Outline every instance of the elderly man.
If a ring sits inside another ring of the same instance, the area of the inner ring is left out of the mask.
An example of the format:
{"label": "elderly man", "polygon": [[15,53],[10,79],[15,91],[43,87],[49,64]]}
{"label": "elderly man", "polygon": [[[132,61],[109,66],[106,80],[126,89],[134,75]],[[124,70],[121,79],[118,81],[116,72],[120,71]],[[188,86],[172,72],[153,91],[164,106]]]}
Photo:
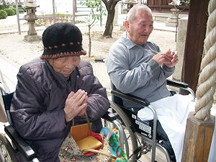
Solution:
{"label": "elderly man", "polygon": [[[173,74],[178,58],[176,53],[169,49],[165,52],[161,52],[158,46],[152,42],[148,41],[148,39],[153,30],[153,20],[150,8],[144,5],[139,4],[132,7],[129,12],[126,20],[124,24],[126,31],[112,46],[110,49],[109,55],[107,59],[107,70],[112,82],[116,88],[124,93],[128,93],[139,97],[148,99],[151,103],[151,105],[156,111],[160,122],[165,132],[165,136],[168,136],[168,139],[164,139],[162,145],[167,148],[172,161],[180,162],[184,137],[185,126],[188,113],[195,107],[188,96],[177,95],[171,96],[171,94],[167,88],[166,78]],[[151,114],[147,110],[149,109],[141,109],[138,113],[138,117],[143,120],[147,120]],[[124,105],[129,106],[136,106],[124,100]],[[170,141],[172,146],[170,148]]]}
{"label": "elderly man", "polygon": [[[40,58],[35,59],[30,62],[25,64],[21,67],[17,76],[18,82],[12,101],[11,109],[11,113],[15,128],[22,137],[27,140],[27,141],[36,153],[40,162],[60,162],[58,155],[62,143],[69,133],[71,125],[71,122],[74,118],[75,124],[86,123],[84,115],[87,112],[88,117],[92,123],[92,128],[94,132],[99,132],[102,127],[101,116],[104,115],[109,107],[109,103],[107,98],[106,91],[95,76],[94,76],[92,67],[90,63],[80,58],[80,55],[85,55],[86,53],[82,47],[82,34],[78,27],[69,23],[57,23],[48,27],[44,32],[42,38],[44,49],[43,53]],[[21,155],[17,155],[21,162],[25,162]]]}

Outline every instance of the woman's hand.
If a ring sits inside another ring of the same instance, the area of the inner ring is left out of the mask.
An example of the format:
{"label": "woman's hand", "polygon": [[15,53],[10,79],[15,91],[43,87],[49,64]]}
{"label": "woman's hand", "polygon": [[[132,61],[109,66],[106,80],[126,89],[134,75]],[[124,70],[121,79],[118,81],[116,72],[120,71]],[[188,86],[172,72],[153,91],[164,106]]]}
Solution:
{"label": "woman's hand", "polygon": [[87,107],[87,92],[84,91],[79,89],[76,93],[72,92],[69,94],[66,100],[65,105],[64,112],[65,110],[65,118],[67,122],[71,121],[75,116],[80,116],[84,115]]}

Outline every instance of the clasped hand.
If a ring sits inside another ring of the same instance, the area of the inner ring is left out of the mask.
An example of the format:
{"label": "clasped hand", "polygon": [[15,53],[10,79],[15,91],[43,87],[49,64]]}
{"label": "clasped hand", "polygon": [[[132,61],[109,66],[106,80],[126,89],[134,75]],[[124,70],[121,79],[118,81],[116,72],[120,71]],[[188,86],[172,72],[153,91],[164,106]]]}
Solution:
{"label": "clasped hand", "polygon": [[76,93],[72,92],[71,91],[67,98],[65,104],[65,109],[64,107],[65,114],[65,118],[67,122],[71,121],[75,116],[81,116],[85,115],[85,113],[87,106],[87,98],[88,100],[87,92],[86,92],[83,90],[79,89]]}
{"label": "clasped hand", "polygon": [[172,51],[169,49],[169,50],[163,53],[159,53],[155,55],[154,55],[152,59],[156,61],[159,65],[160,67],[163,63],[164,64],[168,67],[170,68],[174,67],[177,63],[178,62],[178,58],[177,53]]}

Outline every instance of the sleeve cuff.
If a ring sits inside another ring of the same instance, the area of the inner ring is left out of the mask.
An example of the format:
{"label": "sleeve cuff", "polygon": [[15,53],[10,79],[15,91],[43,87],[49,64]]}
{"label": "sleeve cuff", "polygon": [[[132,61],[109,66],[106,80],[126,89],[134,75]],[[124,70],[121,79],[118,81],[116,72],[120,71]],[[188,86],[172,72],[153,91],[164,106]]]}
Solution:
{"label": "sleeve cuff", "polygon": [[170,72],[174,71],[175,70],[175,66],[171,68],[170,68],[163,64],[162,67],[165,71]]}
{"label": "sleeve cuff", "polygon": [[153,71],[157,69],[158,67],[159,69],[159,65],[155,60],[151,59],[148,64],[149,64],[150,67]]}

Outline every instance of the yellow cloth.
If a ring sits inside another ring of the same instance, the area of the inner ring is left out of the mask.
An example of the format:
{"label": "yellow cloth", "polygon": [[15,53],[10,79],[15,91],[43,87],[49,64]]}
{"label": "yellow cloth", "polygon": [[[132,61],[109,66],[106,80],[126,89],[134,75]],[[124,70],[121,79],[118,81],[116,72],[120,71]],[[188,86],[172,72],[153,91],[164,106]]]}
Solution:
{"label": "yellow cloth", "polygon": [[92,136],[88,136],[88,137],[82,139],[78,141],[77,140],[77,144],[81,151],[91,149],[95,149],[101,146],[102,146],[102,144],[99,140]]}

